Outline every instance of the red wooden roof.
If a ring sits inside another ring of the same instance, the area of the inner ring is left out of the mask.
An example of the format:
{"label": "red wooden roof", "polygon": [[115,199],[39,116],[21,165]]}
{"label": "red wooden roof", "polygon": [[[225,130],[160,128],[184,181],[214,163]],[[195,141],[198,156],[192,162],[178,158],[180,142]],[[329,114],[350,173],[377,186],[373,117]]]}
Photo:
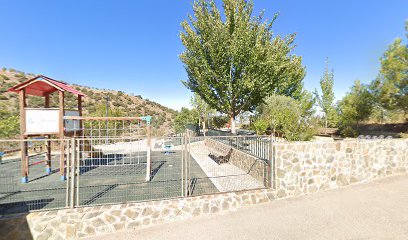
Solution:
{"label": "red wooden roof", "polygon": [[87,96],[86,95],[70,86],[64,83],[42,75],[39,75],[35,77],[17,85],[7,90],[13,92],[18,92],[25,89],[27,95],[44,96],[52,93],[56,91],[61,91],[65,92],[66,91],[76,95]]}

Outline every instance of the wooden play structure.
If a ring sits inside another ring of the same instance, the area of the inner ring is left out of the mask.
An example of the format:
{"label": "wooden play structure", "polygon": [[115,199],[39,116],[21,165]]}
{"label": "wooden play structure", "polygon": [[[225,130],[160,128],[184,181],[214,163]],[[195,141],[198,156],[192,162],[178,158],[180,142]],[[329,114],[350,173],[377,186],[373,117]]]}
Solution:
{"label": "wooden play structure", "polygon": [[[9,91],[19,93],[21,145],[21,155],[22,165],[21,169],[22,179],[22,183],[28,183],[29,170],[28,139],[38,137],[43,137],[49,139],[54,137],[60,140],[59,149],[60,153],[59,160],[60,165],[59,167],[61,180],[65,180],[65,143],[63,139],[73,137],[102,137],[101,135],[97,136],[90,136],[84,135],[84,129],[83,125],[85,121],[94,121],[105,123],[107,130],[110,121],[123,121],[145,121],[147,126],[146,128],[147,142],[149,149],[151,144],[150,135],[150,116],[140,117],[126,117],[121,118],[113,117],[82,117],[82,98],[87,95],[64,83],[42,75],[40,75],[19,84],[9,89]],[[44,108],[31,108],[27,107],[27,97],[28,95],[44,97]],[[77,98],[77,105],[76,109],[65,109],[64,102],[66,94],[74,94]],[[46,157],[45,161],[47,174],[51,174],[51,142],[47,141]],[[50,108],[50,95],[58,92],[58,108]],[[149,159],[147,168],[150,169],[150,159]],[[110,137],[104,135],[103,137]]]}

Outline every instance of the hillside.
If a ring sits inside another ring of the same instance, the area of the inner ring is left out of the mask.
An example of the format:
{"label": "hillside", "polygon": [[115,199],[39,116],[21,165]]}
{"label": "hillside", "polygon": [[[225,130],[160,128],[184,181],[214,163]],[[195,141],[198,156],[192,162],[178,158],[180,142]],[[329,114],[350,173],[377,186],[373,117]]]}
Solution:
{"label": "hillside", "polygon": [[[105,112],[105,96],[109,97],[110,108],[115,116],[138,116],[149,115],[153,117],[152,123],[154,135],[166,135],[172,132],[172,122],[175,116],[176,111],[149,100],[143,99],[140,95],[136,96],[127,94],[121,91],[107,90],[78,85],[73,83],[68,83],[88,96],[84,98],[83,109],[84,116],[97,115],[104,116]],[[12,69],[1,68],[0,73],[0,106],[14,113],[18,113],[18,94],[7,92],[9,88],[19,83],[27,80],[35,76],[34,74],[27,74],[23,72]],[[29,107],[42,107],[44,102],[43,98],[30,96],[27,101]],[[71,94],[67,94],[65,106],[68,109],[76,106],[76,98]],[[56,107],[58,102],[57,95],[51,97],[51,107]]]}

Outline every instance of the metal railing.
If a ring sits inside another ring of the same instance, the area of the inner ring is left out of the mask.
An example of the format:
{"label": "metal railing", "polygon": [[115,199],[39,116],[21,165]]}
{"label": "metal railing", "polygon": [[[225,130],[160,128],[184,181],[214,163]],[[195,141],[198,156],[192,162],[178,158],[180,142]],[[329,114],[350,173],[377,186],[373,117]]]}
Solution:
{"label": "metal railing", "polygon": [[[38,210],[122,203],[174,198],[262,188],[268,187],[270,182],[271,154],[271,138],[254,136],[208,137],[198,137],[187,134],[181,137],[152,138],[150,142],[146,136],[140,136],[101,138],[87,138],[20,140],[0,140],[0,216],[13,213]],[[25,140],[29,146],[29,166],[28,183],[21,183],[22,165],[20,147]],[[64,170],[65,178],[60,178],[60,144],[64,144]],[[219,152],[213,147],[205,143],[209,140],[222,144],[228,150]],[[51,149],[51,162],[47,162],[47,149]],[[48,163],[51,167],[51,172],[45,171]],[[221,162],[217,157],[224,158]]]}
{"label": "metal railing", "polygon": [[266,135],[262,136],[257,135],[255,136],[211,136],[210,139],[213,139],[236,149],[247,153],[261,159],[269,159],[270,149],[273,143],[284,142],[284,139],[275,137],[270,135]]}

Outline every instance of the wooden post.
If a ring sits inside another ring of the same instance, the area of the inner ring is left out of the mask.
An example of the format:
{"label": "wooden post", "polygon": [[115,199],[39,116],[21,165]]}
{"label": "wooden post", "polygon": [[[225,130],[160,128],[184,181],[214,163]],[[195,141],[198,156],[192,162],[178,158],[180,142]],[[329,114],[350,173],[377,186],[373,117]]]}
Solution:
{"label": "wooden post", "polygon": [[28,150],[26,138],[26,114],[25,110],[26,106],[26,98],[25,89],[23,89],[19,91],[19,96],[20,116],[20,130],[21,136],[20,134],[21,144],[20,142],[21,148],[21,163],[22,183],[27,183],[28,181],[28,166],[29,168],[28,159]]}
{"label": "wooden post", "polygon": [[147,182],[151,180],[151,127],[149,123],[147,126],[147,158],[146,175],[146,180]]}
{"label": "wooden post", "polygon": [[[46,164],[46,172],[47,174],[51,174],[51,143],[50,138],[51,140],[51,135],[47,135],[47,143]],[[45,97],[45,105],[44,103],[45,108],[49,108],[50,106],[50,98],[49,94],[47,94],[43,97]]]}
{"label": "wooden post", "polygon": [[61,180],[65,180],[65,158],[64,143],[65,145],[63,138],[64,140],[64,93],[63,91],[59,91],[59,128],[60,148],[60,170]]}

